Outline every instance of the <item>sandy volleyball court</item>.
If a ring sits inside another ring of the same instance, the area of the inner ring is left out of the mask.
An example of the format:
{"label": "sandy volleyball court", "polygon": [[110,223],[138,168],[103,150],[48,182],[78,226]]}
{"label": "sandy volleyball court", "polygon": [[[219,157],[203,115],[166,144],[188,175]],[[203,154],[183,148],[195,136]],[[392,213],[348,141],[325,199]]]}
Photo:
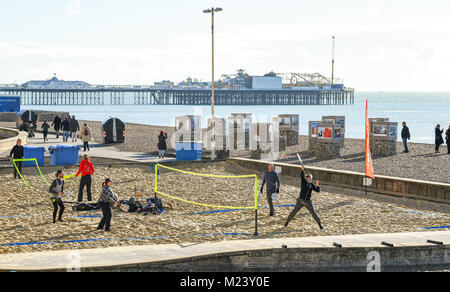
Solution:
{"label": "sandy volleyball court", "polygon": [[[12,175],[0,175],[0,253],[12,253],[58,249],[73,249],[115,246],[188,242],[216,241],[253,238],[254,229],[254,210],[206,213],[210,211],[219,211],[224,209],[197,206],[164,198],[164,203],[171,202],[175,207],[158,216],[129,213],[124,213],[116,209],[113,216],[112,232],[96,231],[101,211],[83,212],[73,212],[70,204],[66,204],[65,223],[51,224],[52,209],[46,185],[37,174],[24,176],[31,184],[40,190],[27,188],[22,182],[12,180]],[[282,226],[291,209],[298,192],[298,185],[288,185],[291,180],[281,177],[283,184],[279,200],[275,204],[283,206],[276,208],[277,215],[269,218],[264,196],[259,195],[259,232],[261,238],[356,234],[419,231],[426,227],[436,227],[450,225],[450,214],[448,206],[415,201],[403,205],[401,199],[383,199],[330,192],[325,185],[321,193],[312,196],[318,213],[322,220],[325,230],[321,233],[312,218],[306,210],[302,210],[287,229]],[[207,204],[230,206],[252,206],[254,201],[253,179],[208,178],[188,175],[162,170],[158,186],[161,191],[184,199]],[[143,191],[146,197],[153,196],[155,174],[148,168],[98,168],[94,178],[93,190],[94,200],[98,199],[101,183],[108,176],[116,182],[113,188],[121,199],[128,199],[137,191]],[[187,165],[178,168],[203,173],[225,175],[248,174],[248,173],[231,173],[224,163],[213,164]],[[65,188],[77,194],[78,181],[69,179]],[[44,175],[50,183],[53,174]],[[68,197],[66,201],[75,201],[76,197]],[[7,245],[23,243],[25,245]]]}

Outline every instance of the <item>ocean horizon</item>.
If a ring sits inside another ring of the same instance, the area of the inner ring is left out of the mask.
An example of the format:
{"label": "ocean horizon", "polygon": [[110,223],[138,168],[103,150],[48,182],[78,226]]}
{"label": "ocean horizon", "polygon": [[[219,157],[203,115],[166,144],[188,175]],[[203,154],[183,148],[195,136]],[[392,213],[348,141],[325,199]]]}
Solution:
{"label": "ocean horizon", "polygon": [[[232,113],[252,113],[255,121],[265,122],[280,114],[300,114],[300,135],[308,135],[308,129],[309,121],[321,120],[321,116],[346,116],[346,138],[364,139],[365,100],[369,100],[369,117],[374,118],[389,118],[390,121],[399,123],[399,133],[402,121],[406,121],[411,133],[411,142],[433,144],[435,139],[434,130],[437,124],[446,129],[450,123],[450,92],[355,92],[355,105],[302,105],[288,106],[284,105],[236,106],[215,106],[215,116],[225,118]],[[162,105],[133,105],[133,97],[126,97],[124,105],[108,105],[94,106],[90,105],[76,106],[39,106],[23,105],[23,109],[43,110],[69,112],[81,120],[104,121],[111,117],[118,118],[125,122],[132,123],[167,126],[174,126],[176,116],[193,114],[202,116],[203,127],[207,125],[207,120],[211,115],[210,106]],[[400,133],[398,139],[401,140]]]}

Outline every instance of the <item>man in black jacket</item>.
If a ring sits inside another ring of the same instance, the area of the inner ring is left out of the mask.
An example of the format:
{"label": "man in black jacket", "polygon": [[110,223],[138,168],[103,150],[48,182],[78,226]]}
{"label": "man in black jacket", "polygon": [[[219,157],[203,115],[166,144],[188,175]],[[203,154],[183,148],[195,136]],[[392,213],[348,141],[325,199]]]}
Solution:
{"label": "man in black jacket", "polygon": [[268,202],[270,209],[270,216],[274,216],[275,212],[273,202],[272,195],[276,193],[278,194],[279,193],[280,183],[281,185],[280,180],[278,175],[275,171],[274,169],[274,165],[270,164],[268,168],[268,170],[264,175],[264,179],[261,188],[261,193],[262,195],[264,189],[264,185],[267,183],[266,193]]}
{"label": "man in black jacket", "polygon": [[446,135],[446,142],[448,150],[448,154],[450,154],[450,124],[449,126],[445,133]]}
{"label": "man in black jacket", "polygon": [[289,223],[303,207],[306,207],[315,220],[319,226],[322,231],[323,229],[320,219],[314,209],[311,199],[312,191],[320,192],[319,181],[317,181],[316,184],[311,183],[313,178],[311,174],[305,174],[305,169],[302,165],[301,180],[301,187],[300,196],[297,201],[297,203],[294,209],[289,216],[285,224],[286,228]]}
{"label": "man in black jacket", "polygon": [[77,133],[80,129],[79,123],[78,122],[75,117],[76,116],[71,116],[73,117],[69,120],[70,128],[70,133],[72,140],[72,142],[77,142]]}
{"label": "man in black jacket", "polygon": [[53,127],[54,125],[54,129],[56,133],[56,137],[58,140],[60,133],[61,125],[62,121],[60,117],[57,115],[55,115],[54,120],[52,124]]}
{"label": "man in black jacket", "polygon": [[402,132],[401,134],[405,150],[404,149],[404,153],[409,153],[409,151],[407,143],[410,138],[411,138],[409,129],[406,124],[406,122],[403,122],[403,127]]}
{"label": "man in black jacket", "polygon": [[70,129],[70,123],[68,118],[66,117],[62,123],[63,137],[63,142],[68,142],[69,135]]}
{"label": "man in black jacket", "polygon": [[[10,152],[10,161],[13,162],[13,159],[23,159],[24,157],[24,147],[20,144],[22,144],[22,140],[20,139],[18,139],[16,144],[12,149]],[[14,169],[14,179],[20,178],[19,177],[19,173],[18,175],[17,168],[21,174],[22,173],[23,163],[23,161],[18,161],[16,162],[17,170],[15,166]]]}

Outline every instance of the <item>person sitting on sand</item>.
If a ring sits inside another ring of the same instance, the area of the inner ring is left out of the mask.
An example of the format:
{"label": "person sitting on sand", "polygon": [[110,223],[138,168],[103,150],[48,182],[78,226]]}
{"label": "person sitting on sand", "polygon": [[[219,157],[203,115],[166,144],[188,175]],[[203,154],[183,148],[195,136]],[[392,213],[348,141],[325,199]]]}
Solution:
{"label": "person sitting on sand", "polygon": [[112,179],[107,178],[102,185],[103,188],[99,199],[98,204],[102,211],[103,216],[98,226],[97,230],[103,230],[105,227],[105,231],[109,232],[111,223],[112,215],[111,205],[118,205],[118,199],[117,195],[113,192],[111,188],[112,184]]}
{"label": "person sitting on sand", "polygon": [[303,207],[306,207],[317,223],[322,231],[323,229],[320,219],[314,209],[311,199],[312,191],[320,192],[319,181],[316,181],[316,185],[312,183],[313,176],[310,174],[305,174],[305,168],[306,167],[302,166],[301,177],[301,187],[300,196],[297,201],[297,203],[294,209],[289,216],[285,224],[286,228],[290,222]]}
{"label": "person sitting on sand", "polygon": [[266,193],[267,199],[270,209],[270,216],[275,216],[275,212],[274,208],[272,195],[276,193],[277,194],[279,193],[281,184],[280,181],[278,174],[275,172],[275,168],[273,164],[268,165],[268,170],[269,171],[265,172],[263,182],[260,191],[262,195],[264,189],[264,185],[267,183]]}
{"label": "person sitting on sand", "polygon": [[54,209],[53,214],[53,223],[56,223],[56,216],[58,212],[58,206],[59,208],[59,212],[58,221],[63,222],[62,218],[65,208],[64,204],[61,197],[65,195],[64,192],[64,174],[62,170],[58,170],[56,174],[56,178],[52,183],[49,188],[49,192],[51,195],[51,201],[53,205]]}

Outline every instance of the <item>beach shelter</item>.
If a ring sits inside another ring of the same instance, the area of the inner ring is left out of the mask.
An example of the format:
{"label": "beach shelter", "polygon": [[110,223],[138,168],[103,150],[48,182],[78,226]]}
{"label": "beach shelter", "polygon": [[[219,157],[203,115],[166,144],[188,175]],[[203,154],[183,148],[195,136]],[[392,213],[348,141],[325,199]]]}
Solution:
{"label": "beach shelter", "polygon": [[120,120],[121,119],[114,118],[110,118],[102,124],[102,128],[104,140],[104,144],[123,143],[125,142],[125,123]]}

